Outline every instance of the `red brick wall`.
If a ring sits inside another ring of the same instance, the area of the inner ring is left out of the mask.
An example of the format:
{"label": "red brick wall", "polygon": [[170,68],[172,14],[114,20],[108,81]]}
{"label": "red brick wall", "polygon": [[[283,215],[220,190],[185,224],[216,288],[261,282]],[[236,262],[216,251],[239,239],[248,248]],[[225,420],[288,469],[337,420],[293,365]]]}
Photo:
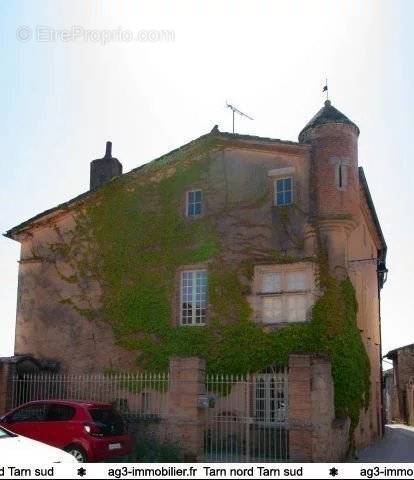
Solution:
{"label": "red brick wall", "polygon": [[349,419],[336,419],[334,411],[334,395],[330,361],[325,358],[313,355],[292,354],[289,358],[289,439],[290,459],[295,462],[317,462],[340,461],[345,458],[348,448]]}
{"label": "red brick wall", "polygon": [[[321,216],[329,216],[347,214],[357,215],[359,210],[359,191],[357,131],[353,126],[342,124],[326,124],[311,130],[307,133],[306,141],[310,142],[312,146],[312,171],[314,184],[312,191],[314,212]],[[348,162],[347,171],[347,186],[342,190],[338,189],[335,182],[335,165],[338,160]]]}

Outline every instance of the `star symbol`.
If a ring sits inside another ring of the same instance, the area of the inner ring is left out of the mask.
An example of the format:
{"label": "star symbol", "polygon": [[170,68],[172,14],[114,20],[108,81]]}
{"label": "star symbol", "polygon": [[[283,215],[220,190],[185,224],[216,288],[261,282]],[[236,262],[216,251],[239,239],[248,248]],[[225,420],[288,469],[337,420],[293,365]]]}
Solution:
{"label": "star symbol", "polygon": [[329,474],[330,476],[334,477],[340,474],[339,473],[339,472],[337,468],[333,467],[331,469],[330,467]]}
{"label": "star symbol", "polygon": [[85,476],[86,474],[86,469],[82,467],[80,468],[78,468],[77,471],[77,475],[81,477]]}

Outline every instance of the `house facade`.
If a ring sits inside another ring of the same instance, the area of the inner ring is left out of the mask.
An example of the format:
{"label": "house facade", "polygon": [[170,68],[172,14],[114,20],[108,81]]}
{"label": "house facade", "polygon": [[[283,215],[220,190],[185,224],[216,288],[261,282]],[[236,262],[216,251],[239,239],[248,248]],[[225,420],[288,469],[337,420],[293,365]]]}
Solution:
{"label": "house facade", "polygon": [[389,399],[389,420],[393,422],[403,422],[409,425],[414,425],[414,344],[410,344],[405,346],[394,349],[387,353],[386,358],[393,361],[393,367],[386,379],[384,387]]}
{"label": "house facade", "polygon": [[164,370],[173,355],[204,357],[211,372],[241,373],[263,371],[273,364],[286,364],[290,352],[320,353],[332,359],[337,415],[353,415],[356,446],[366,445],[381,435],[381,368],[380,293],[385,277],[386,246],[362,168],[358,164],[358,127],[328,101],[301,131],[297,142],[221,132],[217,129],[152,162],[122,175],[122,164],[112,156],[110,143],[104,157],[91,162],[91,190],[8,230],[6,236],[21,243],[16,330],[15,354],[53,363],[63,372],[129,371],[139,369]]}

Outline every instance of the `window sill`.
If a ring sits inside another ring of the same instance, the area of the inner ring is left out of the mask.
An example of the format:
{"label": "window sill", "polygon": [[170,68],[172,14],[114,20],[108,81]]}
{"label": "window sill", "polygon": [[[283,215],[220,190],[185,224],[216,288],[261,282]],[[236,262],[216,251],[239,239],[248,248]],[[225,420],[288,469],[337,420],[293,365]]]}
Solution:
{"label": "window sill", "polygon": [[292,322],[285,321],[281,322],[270,323],[263,321],[258,322],[258,324],[265,328],[270,327],[283,327],[291,325],[300,325],[306,323],[307,323],[311,320],[308,319],[306,319],[304,320]]}
{"label": "window sill", "polygon": [[204,215],[202,212],[201,214],[193,215],[186,215],[185,218],[190,221],[199,219],[204,217]]}
{"label": "window sill", "polygon": [[273,204],[273,207],[276,208],[281,209],[279,208],[290,207],[292,206],[296,203],[294,202],[290,202],[292,203],[280,204]]}
{"label": "window sill", "polygon": [[256,292],[257,297],[258,296],[265,297],[278,297],[283,295],[296,294],[303,294],[305,295],[311,293],[309,290],[288,290],[290,291],[270,292]]}
{"label": "window sill", "polygon": [[185,324],[181,323],[177,326],[182,327],[203,327],[207,325],[206,323],[193,323]]}

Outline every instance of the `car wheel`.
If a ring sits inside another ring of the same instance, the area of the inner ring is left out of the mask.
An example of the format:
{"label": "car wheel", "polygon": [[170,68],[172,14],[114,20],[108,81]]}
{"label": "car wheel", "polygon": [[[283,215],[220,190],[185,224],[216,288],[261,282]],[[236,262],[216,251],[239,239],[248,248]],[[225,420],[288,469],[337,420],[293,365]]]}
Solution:
{"label": "car wheel", "polygon": [[87,462],[87,458],[86,454],[82,448],[77,446],[78,445],[70,445],[69,447],[65,448],[65,451],[72,455],[79,463],[83,463]]}

